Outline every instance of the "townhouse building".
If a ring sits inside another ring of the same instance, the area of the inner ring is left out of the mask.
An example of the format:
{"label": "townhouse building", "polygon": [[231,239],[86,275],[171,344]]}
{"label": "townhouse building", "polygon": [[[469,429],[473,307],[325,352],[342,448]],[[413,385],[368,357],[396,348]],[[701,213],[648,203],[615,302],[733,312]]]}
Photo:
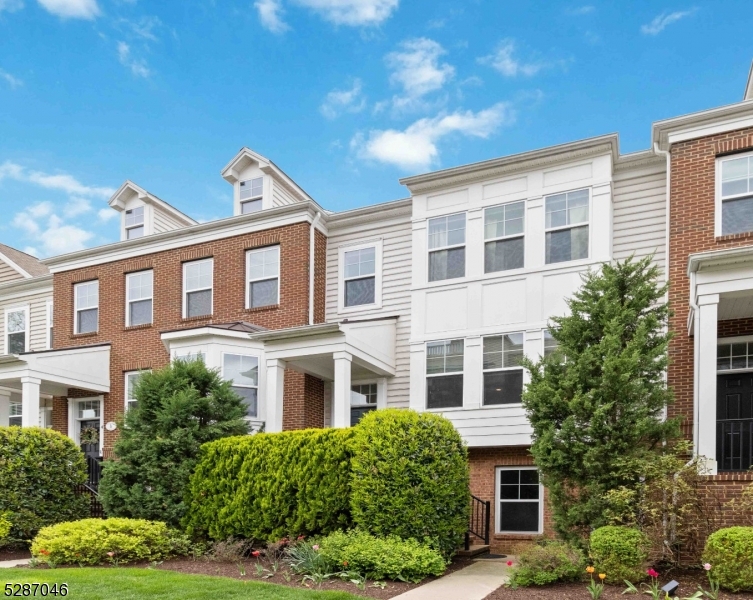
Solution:
{"label": "townhouse building", "polygon": [[673,338],[668,379],[678,399],[669,414],[683,416],[684,433],[706,459],[709,485],[732,498],[753,478],[748,470],[753,458],[753,84],[749,84],[742,102],[653,124],[651,149],[621,155],[616,133],[402,179],[408,198],[337,213],[326,210],[270,160],[244,147],[220,173],[233,188],[233,216],[201,224],[129,180],[110,198],[110,207],[120,213],[120,241],[40,261],[0,246],[0,302],[4,311],[0,365],[0,424],[53,427],[79,442],[88,429],[82,449],[92,457],[111,456],[120,417],[135,401],[130,390],[140,374],[182,358],[200,358],[223,375],[243,398],[252,428],[273,431],[311,427],[348,427],[369,411],[389,407],[438,412],[450,419],[469,446],[472,495],[490,505],[491,547],[502,551],[552,530],[545,495],[528,450],[532,433],[520,401],[528,376],[519,361],[545,355],[556,348],[548,329],[551,317],[567,312],[566,300],[579,287],[582,273],[607,261],[651,255],[670,284]]}

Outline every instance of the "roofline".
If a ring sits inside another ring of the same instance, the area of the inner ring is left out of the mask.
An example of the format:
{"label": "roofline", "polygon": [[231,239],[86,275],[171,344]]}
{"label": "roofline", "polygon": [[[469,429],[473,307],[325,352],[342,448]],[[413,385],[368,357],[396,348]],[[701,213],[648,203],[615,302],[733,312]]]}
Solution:
{"label": "roofline", "polygon": [[403,199],[395,200],[361,207],[340,212],[330,213],[326,214],[326,220],[329,227],[334,228],[357,224],[362,222],[369,223],[377,219],[381,220],[385,220],[404,216],[410,218],[412,215],[413,199],[410,197]]}
{"label": "roofline", "polygon": [[77,346],[73,346],[62,348],[57,348],[35,351],[29,351],[18,353],[18,356],[30,355],[47,354],[58,352],[69,352],[82,350],[86,350],[99,347],[108,347],[112,346],[112,342],[99,342],[99,343]]}
{"label": "roofline", "polygon": [[141,200],[147,203],[151,203],[156,204],[170,213],[174,216],[188,225],[197,224],[196,220],[186,214],[160,198],[128,179],[127,179],[110,198],[108,201],[109,206],[118,211],[124,210],[117,206],[117,198],[125,189],[129,188],[133,190]]}
{"label": "roofline", "polygon": [[743,100],[753,99],[753,60],[750,67],[747,81],[745,91],[744,90]]}
{"label": "roofline", "polygon": [[42,275],[25,279],[21,279],[5,282],[0,284],[0,297],[2,297],[5,292],[12,291],[16,289],[44,287],[48,285],[51,287],[53,282],[53,277],[51,273]]}
{"label": "roofline", "polygon": [[6,255],[6,254],[0,251],[0,259],[8,264],[11,268],[15,270],[23,277],[29,279],[33,276]]}
{"label": "roofline", "polygon": [[275,340],[281,340],[294,338],[307,337],[329,333],[333,333],[341,331],[341,324],[338,322],[331,322],[312,325],[306,325],[261,332],[251,333],[247,334],[251,339],[260,341]]}
{"label": "roofline", "polygon": [[[730,118],[745,116],[753,117],[753,99],[703,110],[654,122],[652,126],[652,145],[657,144],[660,149],[666,150],[670,147],[669,138],[670,133],[677,132],[696,126],[713,123],[725,117]],[[703,137],[710,134],[702,134],[697,137]],[[732,129],[736,128],[733,123]]]}
{"label": "roofline", "polygon": [[688,256],[687,274],[696,273],[705,262],[714,262],[720,265],[729,264],[733,264],[753,260],[753,247],[749,246],[732,248],[694,253]]}

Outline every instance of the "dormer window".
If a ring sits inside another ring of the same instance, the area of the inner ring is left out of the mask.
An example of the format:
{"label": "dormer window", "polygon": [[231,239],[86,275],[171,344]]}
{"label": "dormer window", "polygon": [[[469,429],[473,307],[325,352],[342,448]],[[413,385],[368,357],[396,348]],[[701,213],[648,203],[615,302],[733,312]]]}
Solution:
{"label": "dormer window", "polygon": [[256,212],[262,210],[263,182],[263,177],[251,179],[240,182],[240,191],[241,213],[246,214]]}
{"label": "dormer window", "polygon": [[125,221],[126,239],[130,240],[144,236],[144,207],[141,206],[136,208],[125,211]]}

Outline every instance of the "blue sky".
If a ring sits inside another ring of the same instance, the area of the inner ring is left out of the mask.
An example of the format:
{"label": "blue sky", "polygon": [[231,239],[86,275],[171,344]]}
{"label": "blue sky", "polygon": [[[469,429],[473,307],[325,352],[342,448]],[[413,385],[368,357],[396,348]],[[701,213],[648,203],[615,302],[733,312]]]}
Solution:
{"label": "blue sky", "polygon": [[326,209],[342,210],[407,196],[399,177],[617,131],[623,153],[648,148],[652,121],[740,100],[753,54],[750,35],[753,7],[746,1],[704,2],[594,2],[522,1],[293,0],[150,2],[143,0],[0,0],[0,211],[0,241],[45,257],[118,239],[117,213],[107,208],[107,197],[128,178],[201,221],[232,214],[231,188],[218,173],[243,145],[275,161]]}

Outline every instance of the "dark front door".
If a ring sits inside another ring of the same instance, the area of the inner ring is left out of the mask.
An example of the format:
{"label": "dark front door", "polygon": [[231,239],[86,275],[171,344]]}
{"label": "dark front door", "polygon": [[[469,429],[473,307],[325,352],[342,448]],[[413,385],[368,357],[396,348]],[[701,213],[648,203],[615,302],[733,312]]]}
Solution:
{"label": "dark front door", "polygon": [[96,457],[100,457],[100,419],[84,420],[79,422],[79,438],[81,441],[80,447],[86,456]]}
{"label": "dark front door", "polygon": [[717,379],[717,434],[716,438],[718,469],[722,471],[739,471],[749,469],[753,464],[753,373],[719,375]]}

